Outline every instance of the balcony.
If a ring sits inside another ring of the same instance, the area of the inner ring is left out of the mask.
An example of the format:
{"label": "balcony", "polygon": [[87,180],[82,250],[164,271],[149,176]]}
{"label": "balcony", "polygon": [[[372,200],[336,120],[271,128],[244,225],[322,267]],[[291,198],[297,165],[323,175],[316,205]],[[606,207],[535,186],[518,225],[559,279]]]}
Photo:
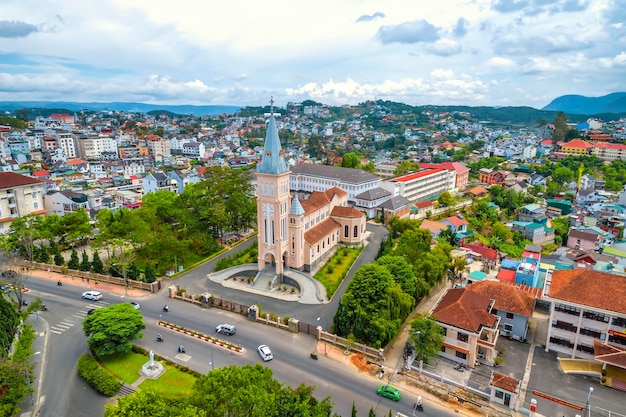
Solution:
{"label": "balcony", "polygon": [[577,327],[569,323],[560,321],[555,321],[557,322],[553,322],[552,327],[555,328],[562,329],[571,332],[575,333],[579,330],[578,329]]}

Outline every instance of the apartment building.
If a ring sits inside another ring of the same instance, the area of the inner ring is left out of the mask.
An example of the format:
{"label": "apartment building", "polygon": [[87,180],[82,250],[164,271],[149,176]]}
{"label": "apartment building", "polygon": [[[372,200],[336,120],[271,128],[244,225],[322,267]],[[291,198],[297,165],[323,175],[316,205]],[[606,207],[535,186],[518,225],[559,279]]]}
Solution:
{"label": "apartment building", "polygon": [[626,160],[626,145],[613,143],[598,143],[591,149],[591,154],[598,157],[598,158],[606,161],[621,160]]}
{"label": "apartment building", "polygon": [[108,136],[100,135],[99,136],[79,137],[76,142],[77,142],[78,153],[79,157],[89,160],[100,160],[103,152],[113,152],[117,153],[117,144],[114,138]]}
{"label": "apartment building", "polygon": [[46,212],[43,199],[43,189],[44,181],[11,172],[0,172],[0,233],[7,234],[13,221],[18,218],[30,215],[38,215]]}
{"label": "apartment building", "polygon": [[89,213],[89,207],[88,196],[83,193],[78,193],[73,191],[67,190],[60,191],[56,190],[51,190],[45,195],[44,204],[46,209],[49,214],[56,214],[60,216],[73,213],[81,209]]}
{"label": "apartment building", "polygon": [[155,135],[146,135],[146,144],[149,151],[150,155],[154,158],[155,162],[163,162],[163,159],[171,157],[170,141],[159,136]]}
{"label": "apartment building", "polygon": [[543,299],[551,303],[548,333],[546,339],[546,351],[554,351],[574,358],[595,359],[594,344],[606,345],[616,349],[626,350],[626,277],[621,275],[582,269],[574,270],[548,270]]}
{"label": "apartment building", "polygon": [[57,147],[63,150],[66,158],[75,158],[77,157],[75,136],[71,132],[67,131],[58,130],[54,130],[53,133],[57,143]]}
{"label": "apartment building", "polygon": [[445,191],[452,191],[455,187],[455,179],[456,175],[454,171],[449,171],[445,169],[423,169],[423,170],[391,179],[387,181],[381,182],[381,187],[391,192],[393,196],[400,196],[404,197],[411,202],[425,201],[436,197]]}

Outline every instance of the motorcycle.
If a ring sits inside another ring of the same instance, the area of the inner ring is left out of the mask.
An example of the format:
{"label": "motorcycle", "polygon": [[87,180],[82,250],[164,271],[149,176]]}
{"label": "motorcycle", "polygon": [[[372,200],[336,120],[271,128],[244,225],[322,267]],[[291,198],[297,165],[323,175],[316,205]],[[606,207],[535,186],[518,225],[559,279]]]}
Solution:
{"label": "motorcycle", "polygon": [[460,372],[464,372],[465,367],[464,366],[463,364],[459,363],[454,366],[454,369]]}
{"label": "motorcycle", "polygon": [[41,307],[41,311],[48,311],[48,309],[46,305],[44,304],[42,304]]}
{"label": "motorcycle", "polygon": [[379,374],[379,379],[383,379],[385,374],[385,371],[383,370],[381,370]]}
{"label": "motorcycle", "polygon": [[421,397],[420,395],[417,400],[414,404],[414,410],[420,411],[424,411]]}
{"label": "motorcycle", "polygon": [[162,342],[164,341],[163,337],[159,334],[156,338],[157,342]]}
{"label": "motorcycle", "polygon": [[60,280],[57,282],[57,286],[62,286],[63,284]]}
{"label": "motorcycle", "polygon": [[186,353],[185,348],[184,349],[183,345],[180,345],[178,348],[178,352],[181,353]]}
{"label": "motorcycle", "polygon": [[163,307],[163,311],[165,312],[169,312],[169,307],[170,306],[166,305]]}
{"label": "motorcycle", "polygon": [[315,360],[319,359],[318,358],[318,356],[317,352],[312,352],[310,355],[311,358]]}

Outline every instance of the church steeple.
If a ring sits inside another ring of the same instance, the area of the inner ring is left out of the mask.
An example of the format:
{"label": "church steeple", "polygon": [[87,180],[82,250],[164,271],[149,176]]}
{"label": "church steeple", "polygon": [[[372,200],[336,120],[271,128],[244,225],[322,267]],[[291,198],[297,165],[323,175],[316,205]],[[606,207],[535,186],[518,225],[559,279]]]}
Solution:
{"label": "church steeple", "polygon": [[270,103],[270,115],[264,147],[261,164],[257,166],[257,172],[269,174],[281,174],[288,171],[287,165],[281,153],[281,147],[280,140],[274,117],[273,105],[274,101],[272,96]]}

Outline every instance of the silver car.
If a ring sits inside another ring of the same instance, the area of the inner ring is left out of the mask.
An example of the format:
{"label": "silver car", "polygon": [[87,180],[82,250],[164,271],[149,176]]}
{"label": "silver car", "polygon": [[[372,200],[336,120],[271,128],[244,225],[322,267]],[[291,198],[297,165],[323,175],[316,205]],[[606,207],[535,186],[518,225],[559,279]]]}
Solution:
{"label": "silver car", "polygon": [[272,353],[270,349],[267,345],[260,345],[258,348],[258,352],[263,360],[265,361],[269,361],[273,359],[273,357]]}

